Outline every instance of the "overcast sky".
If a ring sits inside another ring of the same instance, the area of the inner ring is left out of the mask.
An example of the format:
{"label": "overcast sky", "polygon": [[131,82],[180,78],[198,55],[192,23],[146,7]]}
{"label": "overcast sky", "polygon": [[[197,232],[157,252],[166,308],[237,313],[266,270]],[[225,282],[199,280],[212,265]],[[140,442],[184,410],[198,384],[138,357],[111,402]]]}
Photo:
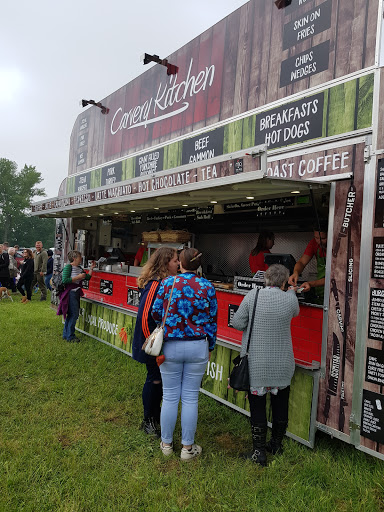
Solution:
{"label": "overcast sky", "polygon": [[16,162],[20,170],[25,164],[35,166],[45,179],[42,184],[49,198],[56,196],[61,182],[67,175],[70,133],[77,116],[83,110],[78,103],[82,98],[100,100],[147,70],[139,59],[144,52],[157,54],[162,58],[170,54],[245,3],[245,0],[195,0],[188,2],[177,0],[111,0],[107,2],[99,0],[67,0],[61,3],[50,0],[20,0],[16,1],[3,1],[1,7],[2,21],[0,33],[0,158],[7,158]]}

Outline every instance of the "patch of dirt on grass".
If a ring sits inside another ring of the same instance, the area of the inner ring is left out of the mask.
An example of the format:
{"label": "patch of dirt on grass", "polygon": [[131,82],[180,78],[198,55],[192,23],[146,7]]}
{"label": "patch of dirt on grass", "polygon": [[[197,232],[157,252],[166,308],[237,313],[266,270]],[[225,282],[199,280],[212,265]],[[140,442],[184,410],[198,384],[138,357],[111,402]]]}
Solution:
{"label": "patch of dirt on grass", "polygon": [[63,449],[65,449],[71,446],[72,444],[71,440],[65,435],[62,435],[58,437],[58,440],[61,445]]}
{"label": "patch of dirt on grass", "polygon": [[215,437],[215,440],[221,447],[227,451],[232,452],[238,452],[240,447],[241,447],[241,441],[240,443],[238,438],[233,437],[230,433],[226,432],[219,435]]}
{"label": "patch of dirt on grass", "polygon": [[124,419],[120,416],[116,415],[111,415],[104,418],[104,422],[119,423],[121,423],[123,420]]}

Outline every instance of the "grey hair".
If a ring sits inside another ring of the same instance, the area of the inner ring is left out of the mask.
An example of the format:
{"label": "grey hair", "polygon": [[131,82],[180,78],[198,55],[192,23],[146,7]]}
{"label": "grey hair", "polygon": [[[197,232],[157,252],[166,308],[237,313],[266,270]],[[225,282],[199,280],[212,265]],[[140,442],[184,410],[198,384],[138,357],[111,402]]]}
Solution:
{"label": "grey hair", "polygon": [[265,286],[273,286],[281,288],[288,280],[289,276],[289,272],[287,268],[283,265],[279,264],[272,264],[265,272],[264,276]]}

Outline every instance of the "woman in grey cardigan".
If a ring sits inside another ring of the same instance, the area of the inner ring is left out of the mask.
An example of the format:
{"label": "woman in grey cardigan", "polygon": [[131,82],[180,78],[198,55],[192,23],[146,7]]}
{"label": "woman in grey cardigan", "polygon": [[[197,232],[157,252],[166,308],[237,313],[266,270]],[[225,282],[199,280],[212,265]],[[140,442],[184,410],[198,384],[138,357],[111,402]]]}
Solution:
{"label": "woman in grey cardigan", "polygon": [[[266,466],[266,449],[274,454],[282,451],[281,445],[288,422],[288,407],[290,384],[295,368],[290,327],[292,318],[299,314],[299,305],[294,289],[287,292],[283,291],[289,277],[289,270],[282,265],[275,264],[269,267],[264,276],[266,286],[257,293],[254,289],[246,295],[233,319],[233,325],[236,329],[244,331],[242,342],[241,356],[245,355],[249,336],[249,332],[255,300],[257,300],[254,322],[251,336],[248,359],[250,383],[250,389],[248,395],[250,405],[253,448],[251,459],[262,466]],[[266,395],[270,391],[272,411],[272,438],[266,447],[267,422],[266,411]]]}

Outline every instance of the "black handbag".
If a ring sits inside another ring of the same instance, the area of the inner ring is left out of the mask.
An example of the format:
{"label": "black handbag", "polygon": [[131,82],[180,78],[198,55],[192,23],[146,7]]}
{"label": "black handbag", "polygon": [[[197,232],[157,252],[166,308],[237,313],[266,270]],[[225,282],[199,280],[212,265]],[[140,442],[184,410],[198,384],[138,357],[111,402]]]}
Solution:
{"label": "black handbag", "polygon": [[249,377],[248,359],[248,355],[252,331],[254,322],[256,307],[259,292],[259,288],[256,293],[252,317],[249,333],[246,354],[242,357],[239,355],[233,360],[234,366],[229,378],[229,383],[230,387],[238,391],[248,391],[250,386]]}

